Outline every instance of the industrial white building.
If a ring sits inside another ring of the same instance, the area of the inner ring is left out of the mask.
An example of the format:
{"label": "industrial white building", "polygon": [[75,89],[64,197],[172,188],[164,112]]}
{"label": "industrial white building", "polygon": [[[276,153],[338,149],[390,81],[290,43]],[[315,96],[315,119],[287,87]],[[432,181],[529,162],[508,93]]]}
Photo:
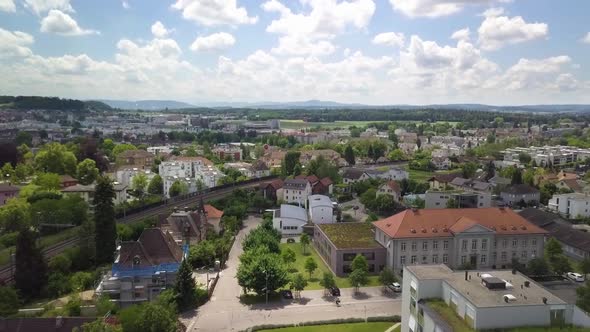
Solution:
{"label": "industrial white building", "polygon": [[307,212],[304,208],[292,205],[282,204],[279,209],[273,211],[273,227],[281,232],[282,236],[292,236],[301,234],[303,230],[303,226],[308,222]]}
{"label": "industrial white building", "polygon": [[333,204],[331,200],[328,196],[320,195],[310,195],[308,200],[309,212],[311,222],[315,224],[333,223],[335,222]]}

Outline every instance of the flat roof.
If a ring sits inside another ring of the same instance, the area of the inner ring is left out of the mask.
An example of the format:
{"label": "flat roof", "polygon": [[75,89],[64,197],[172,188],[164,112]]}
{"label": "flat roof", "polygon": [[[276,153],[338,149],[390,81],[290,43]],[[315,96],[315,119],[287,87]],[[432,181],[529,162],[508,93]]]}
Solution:
{"label": "flat roof", "polygon": [[[445,265],[423,265],[407,266],[407,269],[419,279],[428,280],[441,280],[446,283],[477,307],[521,306],[526,305],[543,305],[543,298],[547,298],[547,305],[566,304],[566,303],[543,287],[519,272],[513,274],[511,270],[478,270],[468,271],[468,275],[472,278],[465,281],[465,271],[453,271]],[[507,289],[496,289],[490,290],[483,285],[481,275],[485,273],[507,282]],[[512,294],[516,299],[516,301],[510,302],[505,302],[504,295]],[[529,287],[524,287],[525,281],[529,281]],[[509,283],[513,287],[508,287]]]}
{"label": "flat roof", "polygon": [[374,228],[371,223],[361,222],[348,223],[316,224],[316,225],[329,239],[337,249],[363,249],[384,248],[375,239]]}

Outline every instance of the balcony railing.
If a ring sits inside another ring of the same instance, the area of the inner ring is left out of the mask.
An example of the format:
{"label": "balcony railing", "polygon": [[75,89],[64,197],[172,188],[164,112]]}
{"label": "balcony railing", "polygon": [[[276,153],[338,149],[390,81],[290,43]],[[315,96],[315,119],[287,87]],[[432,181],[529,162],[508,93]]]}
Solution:
{"label": "balcony railing", "polygon": [[150,276],[161,273],[173,273],[179,270],[180,263],[167,263],[149,267],[133,267],[121,266],[118,264],[113,264],[111,272],[113,276],[121,278],[122,277]]}

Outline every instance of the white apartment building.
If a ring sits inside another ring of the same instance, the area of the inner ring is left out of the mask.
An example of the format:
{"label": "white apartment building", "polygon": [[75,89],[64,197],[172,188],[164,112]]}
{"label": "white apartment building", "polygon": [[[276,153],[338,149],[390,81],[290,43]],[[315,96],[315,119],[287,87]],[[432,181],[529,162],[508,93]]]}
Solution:
{"label": "white apartment building", "polygon": [[548,204],[548,208],[553,211],[558,213],[565,217],[573,219],[580,217],[590,217],[590,197],[588,194],[576,193],[568,193],[566,194],[556,194],[549,200]]}
{"label": "white apartment building", "polygon": [[385,219],[375,222],[375,239],[387,249],[386,265],[396,273],[401,274],[404,266],[423,264],[446,264],[453,269],[463,265],[469,265],[473,268],[485,268],[492,269],[509,267],[513,258],[526,265],[532,258],[543,256],[544,238],[547,232],[509,209],[501,208],[469,209],[409,209]]}
{"label": "white apartment building", "polygon": [[172,161],[163,161],[159,166],[159,174],[164,178],[168,177],[189,178],[193,177],[192,170],[191,166],[186,164],[187,163]]}
{"label": "white apartment building", "polygon": [[288,179],[285,180],[281,189],[277,190],[277,195],[278,199],[282,200],[287,203],[294,203],[300,205],[298,206],[307,207],[307,202],[308,198],[312,193],[312,189],[311,185],[307,179]]}
{"label": "white apartment building", "polygon": [[334,223],[335,221],[333,210],[333,204],[328,196],[320,195],[309,195],[309,211],[310,221],[315,224]]}
{"label": "white apartment building", "polygon": [[164,193],[167,198],[171,198],[169,192],[172,185],[177,181],[186,186],[186,192],[181,194],[186,194],[196,192],[198,191],[198,184],[196,179],[187,177],[185,178],[173,176],[169,176],[167,177],[163,177]]}
{"label": "white apartment building", "polygon": [[195,179],[202,182],[206,188],[209,188],[217,186],[220,179],[226,175],[214,166],[210,165],[203,165],[195,167]]}
{"label": "white apartment building", "polygon": [[586,314],[572,304],[568,304],[543,287],[522,274],[507,270],[454,271],[443,265],[429,265],[425,266],[408,266],[404,268],[402,296],[401,332],[452,332],[453,328],[447,321],[445,315],[439,314],[431,303],[437,302],[438,307],[442,301],[468,326],[477,331],[483,330],[506,329],[535,326],[542,327],[561,327],[567,324],[589,327],[590,319]]}
{"label": "white apartment building", "polygon": [[524,153],[530,155],[537,165],[544,167],[550,164],[554,166],[559,166],[577,161],[582,161],[590,157],[590,149],[586,149],[567,146],[545,146],[541,147],[520,147],[507,149],[501,152],[504,156],[504,162],[512,162],[516,164],[520,164],[519,159],[519,154]]}
{"label": "white apartment building", "polygon": [[121,168],[115,172],[115,176],[116,180],[119,184],[125,185],[131,187],[133,182],[133,178],[139,174],[144,174],[147,178],[149,183],[155,175],[151,170],[147,170],[139,168],[129,168]]}

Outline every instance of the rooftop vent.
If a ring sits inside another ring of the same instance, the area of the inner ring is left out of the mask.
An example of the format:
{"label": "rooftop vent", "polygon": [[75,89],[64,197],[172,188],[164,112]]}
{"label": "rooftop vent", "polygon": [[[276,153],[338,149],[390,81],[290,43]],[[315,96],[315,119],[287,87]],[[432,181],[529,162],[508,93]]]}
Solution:
{"label": "rooftop vent", "polygon": [[425,228],[422,228],[421,231],[422,233],[426,233],[427,232]]}
{"label": "rooftop vent", "polygon": [[504,226],[501,226],[502,231],[503,230],[507,230],[507,227],[503,225]]}
{"label": "rooftop vent", "polygon": [[517,227],[513,225],[511,228],[513,230],[517,230]]}
{"label": "rooftop vent", "polygon": [[438,231],[436,228],[432,228],[432,232],[435,233],[439,232]]}
{"label": "rooftop vent", "polygon": [[444,227],[443,230],[443,232],[448,232],[448,228],[446,227]]}
{"label": "rooftop vent", "polygon": [[482,277],[482,283],[487,289],[492,290],[502,290],[506,289],[506,282],[503,280],[496,277],[491,276],[489,277]]}
{"label": "rooftop vent", "polygon": [[507,294],[503,296],[505,302],[507,303],[511,302],[515,302],[517,299],[516,297],[511,294]]}
{"label": "rooftop vent", "polygon": [[411,234],[412,233],[416,233],[416,230],[412,228],[413,229],[410,229]]}
{"label": "rooftop vent", "polygon": [[527,228],[525,225],[521,225],[521,229],[524,230],[528,229]]}
{"label": "rooftop vent", "polygon": [[496,226],[492,226],[492,228],[491,226],[492,230],[496,231]]}

